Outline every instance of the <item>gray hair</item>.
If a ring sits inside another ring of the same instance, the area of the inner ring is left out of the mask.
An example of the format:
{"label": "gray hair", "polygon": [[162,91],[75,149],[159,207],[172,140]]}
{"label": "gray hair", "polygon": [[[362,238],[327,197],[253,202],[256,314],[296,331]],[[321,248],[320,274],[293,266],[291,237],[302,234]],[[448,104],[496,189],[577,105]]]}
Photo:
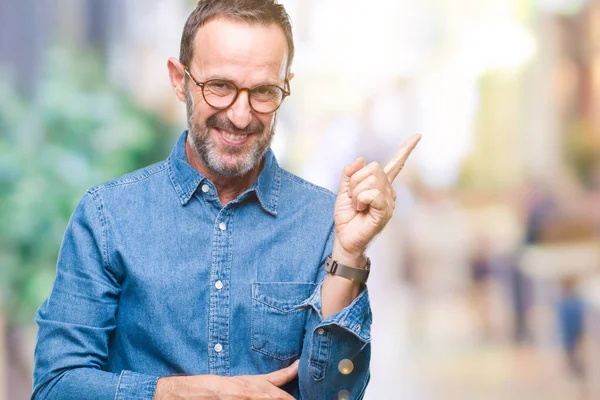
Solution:
{"label": "gray hair", "polygon": [[279,4],[276,0],[200,0],[197,5],[188,18],[182,34],[180,52],[180,61],[188,67],[193,57],[193,46],[195,37],[199,28],[211,20],[220,17],[242,22],[265,25],[276,24],[282,29],[285,35],[288,49],[287,66],[286,66],[288,73],[291,66],[294,54],[294,46],[291,21],[283,5]]}

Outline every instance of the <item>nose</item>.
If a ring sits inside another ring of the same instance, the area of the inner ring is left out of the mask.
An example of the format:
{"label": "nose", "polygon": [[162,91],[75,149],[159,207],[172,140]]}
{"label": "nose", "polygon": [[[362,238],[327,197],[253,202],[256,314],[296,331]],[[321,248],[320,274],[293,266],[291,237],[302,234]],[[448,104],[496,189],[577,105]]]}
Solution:
{"label": "nose", "polygon": [[252,110],[249,103],[249,95],[247,90],[241,90],[236,100],[227,110],[227,116],[229,119],[237,128],[241,130],[245,128],[249,125],[253,118],[252,114]]}

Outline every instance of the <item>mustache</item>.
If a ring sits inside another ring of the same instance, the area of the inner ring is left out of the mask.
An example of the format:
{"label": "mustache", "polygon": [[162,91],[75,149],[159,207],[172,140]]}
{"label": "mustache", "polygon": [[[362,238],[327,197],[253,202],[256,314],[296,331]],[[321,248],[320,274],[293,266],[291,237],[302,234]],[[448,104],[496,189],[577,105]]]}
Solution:
{"label": "mustache", "polygon": [[206,124],[206,128],[213,128],[221,130],[225,130],[231,132],[237,132],[246,134],[257,133],[263,132],[265,128],[264,124],[258,120],[253,118],[249,125],[242,129],[237,128],[229,119],[221,115],[215,114],[207,119]]}

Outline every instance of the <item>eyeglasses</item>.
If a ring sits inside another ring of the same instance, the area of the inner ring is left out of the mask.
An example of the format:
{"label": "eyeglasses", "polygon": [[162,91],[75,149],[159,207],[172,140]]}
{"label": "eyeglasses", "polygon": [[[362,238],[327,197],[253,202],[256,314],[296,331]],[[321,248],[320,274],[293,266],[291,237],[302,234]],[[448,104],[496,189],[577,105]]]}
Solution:
{"label": "eyeglasses", "polygon": [[276,111],[281,105],[285,97],[290,95],[288,79],[284,82],[287,90],[276,85],[266,84],[259,85],[252,88],[238,88],[232,81],[217,79],[213,79],[203,82],[198,82],[192,75],[187,66],[184,66],[185,72],[196,85],[201,88],[203,97],[207,104],[218,110],[223,110],[231,106],[236,100],[240,92],[247,91],[249,104],[252,110],[261,114],[270,114]]}

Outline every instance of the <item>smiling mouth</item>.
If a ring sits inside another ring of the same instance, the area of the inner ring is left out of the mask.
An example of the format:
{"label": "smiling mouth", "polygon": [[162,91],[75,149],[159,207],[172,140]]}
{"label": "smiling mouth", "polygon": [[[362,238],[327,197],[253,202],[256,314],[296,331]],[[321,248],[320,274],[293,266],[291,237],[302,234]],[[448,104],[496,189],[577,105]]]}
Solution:
{"label": "smiling mouth", "polygon": [[221,132],[224,137],[229,140],[238,141],[243,139],[248,135],[246,134],[235,134],[225,131],[223,131]]}
{"label": "smiling mouth", "polygon": [[238,146],[244,144],[248,139],[250,135],[251,134],[238,134],[232,133],[228,131],[217,129],[217,131],[220,135],[224,142],[230,145]]}

